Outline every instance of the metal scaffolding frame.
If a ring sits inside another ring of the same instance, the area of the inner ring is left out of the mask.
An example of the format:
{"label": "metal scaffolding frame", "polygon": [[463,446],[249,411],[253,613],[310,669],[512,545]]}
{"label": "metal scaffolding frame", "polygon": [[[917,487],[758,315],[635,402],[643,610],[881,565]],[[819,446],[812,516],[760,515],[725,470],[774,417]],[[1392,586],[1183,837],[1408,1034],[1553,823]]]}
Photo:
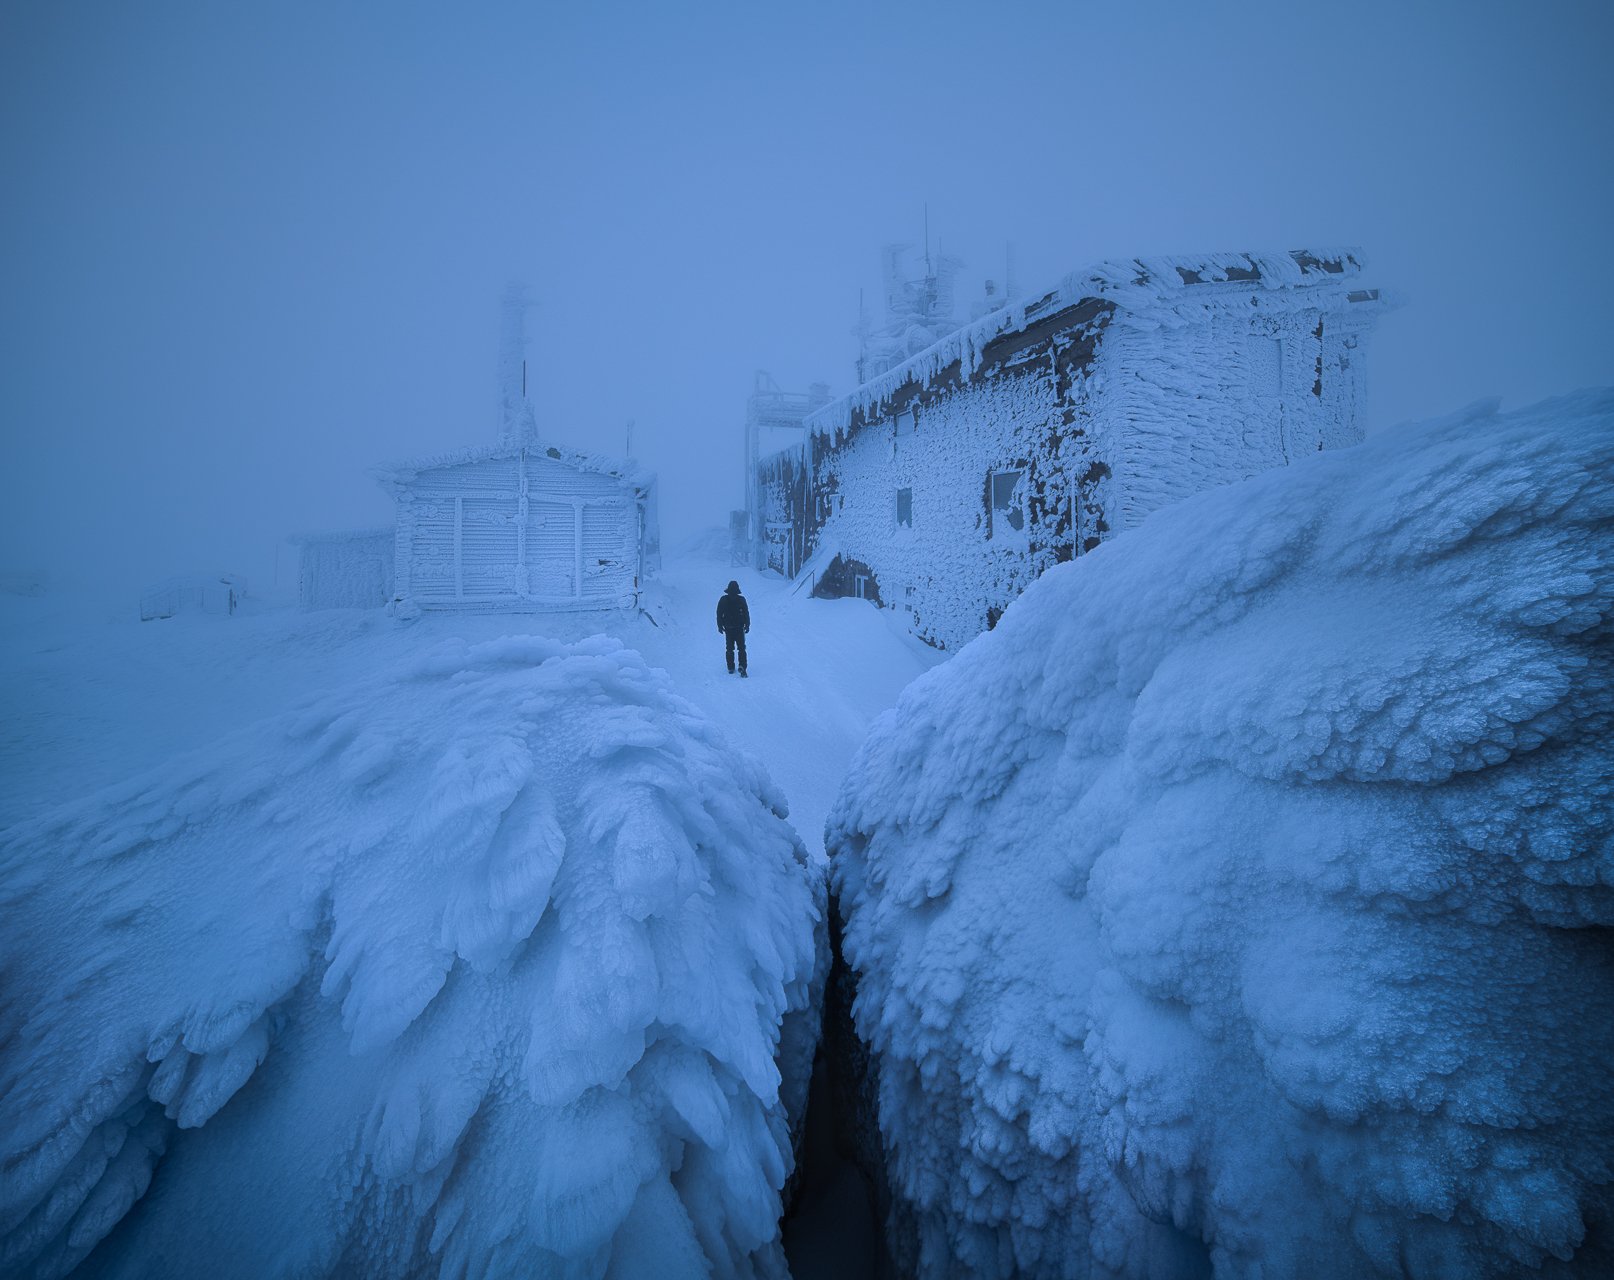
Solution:
{"label": "metal scaffolding frame", "polygon": [[744,454],[744,483],[748,561],[756,568],[765,563],[764,540],[758,488],[758,470],[761,459],[762,432],[775,430],[804,431],[804,418],[830,401],[827,384],[815,383],[807,393],[786,392],[767,371],[757,370],[754,376],[753,389],[746,403]]}

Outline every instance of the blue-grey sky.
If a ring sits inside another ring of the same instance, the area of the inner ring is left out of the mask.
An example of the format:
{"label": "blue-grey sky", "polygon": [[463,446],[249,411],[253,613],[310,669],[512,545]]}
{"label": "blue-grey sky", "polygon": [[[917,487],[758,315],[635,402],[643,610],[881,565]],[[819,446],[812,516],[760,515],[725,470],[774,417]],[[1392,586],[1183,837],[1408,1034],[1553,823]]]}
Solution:
{"label": "blue-grey sky", "polygon": [[1490,395],[1516,404],[1614,378],[1614,261],[1603,246],[1614,212],[1614,7],[1605,3],[1041,4],[187,4],[14,0],[0,9],[0,417],[9,500],[0,506],[0,565],[132,579],[227,567],[264,579],[284,532],[385,523],[390,512],[365,470],[373,462],[493,439],[499,291],[512,275],[533,285],[532,352],[540,428],[562,443],[615,452],[632,417],[641,456],[661,473],[668,535],[718,523],[739,499],[740,421],[753,370],[849,388],[858,288],[877,294],[880,243],[919,237],[927,203],[932,235],[968,262],[960,294],[972,297],[1013,241],[1025,289],[1106,256],[1353,243],[1366,249],[1372,282],[1401,291],[1409,305],[1384,319],[1369,357],[1371,431]]}

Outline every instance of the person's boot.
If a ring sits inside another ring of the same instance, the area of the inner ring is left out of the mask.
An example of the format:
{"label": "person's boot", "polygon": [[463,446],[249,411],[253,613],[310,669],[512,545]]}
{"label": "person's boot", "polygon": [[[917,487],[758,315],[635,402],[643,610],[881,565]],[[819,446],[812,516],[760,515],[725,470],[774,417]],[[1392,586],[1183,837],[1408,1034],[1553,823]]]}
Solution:
{"label": "person's boot", "polygon": [[741,678],[748,678],[746,670],[742,669],[738,672]]}

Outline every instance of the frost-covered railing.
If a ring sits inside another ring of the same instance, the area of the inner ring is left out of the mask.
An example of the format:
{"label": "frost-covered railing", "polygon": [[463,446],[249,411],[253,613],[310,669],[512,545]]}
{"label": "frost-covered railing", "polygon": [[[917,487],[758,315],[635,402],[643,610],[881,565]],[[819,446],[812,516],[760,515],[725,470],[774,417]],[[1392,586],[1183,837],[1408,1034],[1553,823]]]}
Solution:
{"label": "frost-covered railing", "polygon": [[753,425],[766,429],[794,429],[800,427],[804,418],[817,406],[813,398],[806,393],[799,393],[779,391],[753,394],[748,400],[748,416]]}
{"label": "frost-covered railing", "polygon": [[140,615],[142,621],[167,618],[186,611],[225,615],[234,615],[241,594],[239,584],[229,578],[203,579],[181,577],[168,579],[147,588],[140,596]]}

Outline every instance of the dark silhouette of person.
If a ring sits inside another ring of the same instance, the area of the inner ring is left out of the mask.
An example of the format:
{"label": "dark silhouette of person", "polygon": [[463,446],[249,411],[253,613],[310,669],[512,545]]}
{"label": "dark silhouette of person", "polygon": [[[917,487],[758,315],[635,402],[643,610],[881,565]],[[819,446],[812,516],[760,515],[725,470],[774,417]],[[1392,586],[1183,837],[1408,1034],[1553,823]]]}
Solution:
{"label": "dark silhouette of person", "polygon": [[748,606],[737,581],[731,580],[717,604],[716,619],[718,629],[725,638],[725,656],[728,672],[732,675],[736,669],[736,650],[738,654],[738,675],[747,677],[747,661],[745,637],[749,630],[750,620]]}

